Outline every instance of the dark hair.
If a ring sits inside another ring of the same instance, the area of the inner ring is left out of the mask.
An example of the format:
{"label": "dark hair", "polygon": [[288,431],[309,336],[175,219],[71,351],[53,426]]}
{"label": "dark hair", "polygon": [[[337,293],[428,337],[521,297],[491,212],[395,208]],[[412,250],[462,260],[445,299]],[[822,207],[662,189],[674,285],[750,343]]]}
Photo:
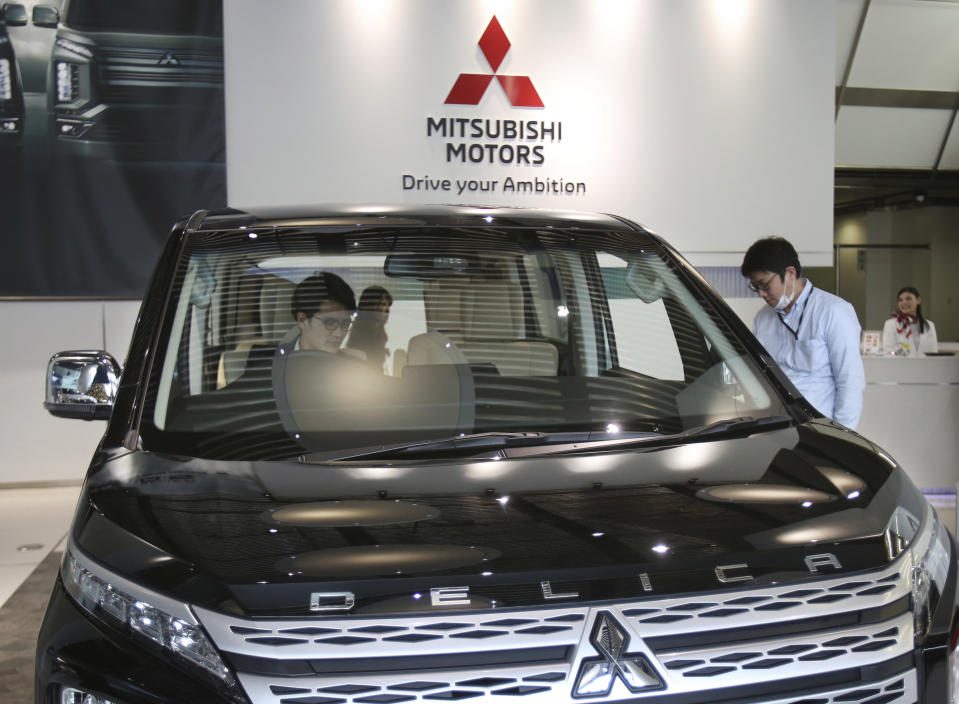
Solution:
{"label": "dark hair", "polygon": [[342,278],[332,272],[321,272],[305,279],[296,286],[293,293],[291,303],[291,311],[295,320],[297,313],[302,312],[308,317],[313,316],[325,302],[331,301],[339,304],[348,311],[356,311],[356,300],[352,289]]}
{"label": "dark hair", "polygon": [[393,298],[389,291],[383,287],[378,285],[371,285],[362,291],[358,304],[358,310],[369,310],[377,308],[381,303],[385,302],[387,306],[391,306],[393,302]]}
{"label": "dark hair", "polygon": [[[918,304],[916,308],[916,319],[920,333],[927,332],[928,324],[923,315],[921,309],[921,304]],[[903,292],[908,292],[914,295],[917,299],[921,297],[917,289],[911,286],[903,286],[897,293],[897,306],[896,311],[898,314],[898,298]]]}
{"label": "dark hair", "polygon": [[762,271],[768,271],[773,272],[784,278],[787,267],[791,266],[795,268],[797,276],[801,276],[802,271],[798,256],[794,248],[789,241],[781,237],[769,237],[755,241],[746,252],[741,268],[741,274],[746,277],[755,272]]}

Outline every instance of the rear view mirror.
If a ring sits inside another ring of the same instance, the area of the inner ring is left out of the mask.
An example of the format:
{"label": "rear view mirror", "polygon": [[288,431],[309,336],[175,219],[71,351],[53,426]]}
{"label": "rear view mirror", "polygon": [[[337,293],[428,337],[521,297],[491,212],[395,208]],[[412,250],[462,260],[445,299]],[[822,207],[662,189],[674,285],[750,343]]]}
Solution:
{"label": "rear view mirror", "polygon": [[47,5],[37,5],[33,7],[32,16],[32,22],[36,27],[55,28],[58,26],[60,19],[59,11],[55,6]]}
{"label": "rear view mirror", "polygon": [[0,11],[4,24],[9,27],[20,26],[25,26],[27,23],[27,13],[24,5],[19,3],[5,3]]}
{"label": "rear view mirror", "polygon": [[69,351],[55,354],[48,363],[44,406],[51,414],[59,417],[78,418],[89,420],[109,418],[117,392],[120,373],[119,365],[112,356],[102,351]]}
{"label": "rear view mirror", "polygon": [[435,255],[425,254],[395,254],[387,257],[384,266],[384,273],[389,277],[397,277],[414,278],[426,280],[439,278],[462,277],[468,277],[477,273],[480,267],[477,259],[472,256],[439,254]]}
{"label": "rear view mirror", "polygon": [[648,304],[652,303],[662,298],[665,292],[665,285],[660,274],[661,261],[655,258],[638,256],[630,258],[626,269],[625,280],[626,285],[639,299]]}

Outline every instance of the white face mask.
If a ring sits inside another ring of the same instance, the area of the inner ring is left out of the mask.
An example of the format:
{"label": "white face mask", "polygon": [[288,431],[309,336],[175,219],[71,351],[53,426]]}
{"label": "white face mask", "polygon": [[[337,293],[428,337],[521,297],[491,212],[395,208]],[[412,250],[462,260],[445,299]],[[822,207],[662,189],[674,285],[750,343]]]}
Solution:
{"label": "white face mask", "polygon": [[790,304],[795,293],[795,280],[794,278],[792,288],[792,292],[787,296],[785,292],[785,286],[784,291],[774,308],[779,311],[784,311]]}

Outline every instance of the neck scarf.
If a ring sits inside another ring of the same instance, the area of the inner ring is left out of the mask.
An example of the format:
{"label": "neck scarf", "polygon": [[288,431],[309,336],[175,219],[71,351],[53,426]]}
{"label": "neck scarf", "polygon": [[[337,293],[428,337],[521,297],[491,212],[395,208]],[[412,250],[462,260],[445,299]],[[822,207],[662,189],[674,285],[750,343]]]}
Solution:
{"label": "neck scarf", "polygon": [[900,312],[896,314],[897,326],[897,333],[902,334],[907,338],[911,337],[912,331],[911,327],[916,321],[916,317]]}

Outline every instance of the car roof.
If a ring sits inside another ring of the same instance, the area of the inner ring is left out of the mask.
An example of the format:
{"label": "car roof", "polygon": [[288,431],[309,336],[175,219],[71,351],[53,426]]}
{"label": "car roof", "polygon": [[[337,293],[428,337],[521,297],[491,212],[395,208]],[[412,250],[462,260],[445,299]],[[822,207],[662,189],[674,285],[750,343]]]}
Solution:
{"label": "car roof", "polygon": [[566,210],[458,205],[326,205],[252,208],[244,210],[230,209],[215,211],[199,211],[182,224],[189,231],[202,231],[267,227],[286,228],[363,226],[408,227],[452,226],[459,227],[480,227],[569,228],[589,230],[643,231],[639,226],[627,220],[608,214]]}

